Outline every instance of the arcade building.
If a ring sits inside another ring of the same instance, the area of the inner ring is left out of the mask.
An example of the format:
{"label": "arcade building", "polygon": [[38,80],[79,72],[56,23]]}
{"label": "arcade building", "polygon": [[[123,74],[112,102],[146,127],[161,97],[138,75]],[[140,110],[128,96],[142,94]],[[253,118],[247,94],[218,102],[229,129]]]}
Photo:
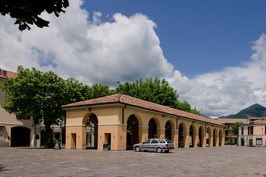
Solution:
{"label": "arcade building", "polygon": [[114,95],[73,103],[67,104],[62,107],[66,112],[66,132],[65,149],[96,149],[103,150],[106,146],[110,150],[124,150],[131,149],[133,144],[141,142],[149,138],[167,138],[172,140],[176,148],[180,148],[213,147],[224,146],[224,125],[218,123],[214,120],[203,116],[190,113],[157,104],[121,94],[116,94]]}

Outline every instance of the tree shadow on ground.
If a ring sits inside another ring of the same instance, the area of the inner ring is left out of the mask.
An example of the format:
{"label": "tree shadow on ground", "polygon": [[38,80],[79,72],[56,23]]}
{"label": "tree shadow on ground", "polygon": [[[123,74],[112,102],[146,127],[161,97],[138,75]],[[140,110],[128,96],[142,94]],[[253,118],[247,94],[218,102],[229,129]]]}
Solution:
{"label": "tree shadow on ground", "polygon": [[6,169],[6,167],[1,164],[0,165],[0,172],[4,171],[8,171],[10,169]]}

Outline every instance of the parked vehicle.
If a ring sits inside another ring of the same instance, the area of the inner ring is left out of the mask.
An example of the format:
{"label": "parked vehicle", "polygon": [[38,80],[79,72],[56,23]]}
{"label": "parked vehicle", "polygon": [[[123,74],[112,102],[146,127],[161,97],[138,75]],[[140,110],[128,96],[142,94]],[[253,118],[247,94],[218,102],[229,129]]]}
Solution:
{"label": "parked vehicle", "polygon": [[153,139],[149,139],[141,143],[135,144],[134,143],[133,148],[136,152],[145,151],[155,151],[159,153],[164,152],[168,152],[171,150],[169,149],[174,149],[174,145],[172,141],[168,139],[163,139],[151,138]]}

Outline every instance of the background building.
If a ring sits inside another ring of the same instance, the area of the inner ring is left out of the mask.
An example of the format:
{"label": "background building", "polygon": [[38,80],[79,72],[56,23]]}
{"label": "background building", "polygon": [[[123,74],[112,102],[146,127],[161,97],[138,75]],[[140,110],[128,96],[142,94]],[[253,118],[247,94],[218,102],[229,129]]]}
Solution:
{"label": "background building", "polygon": [[[1,107],[0,108],[0,146],[10,146],[14,147],[23,146],[33,146],[35,147],[40,145],[39,137],[35,136],[38,131],[38,127],[34,127],[32,126],[32,122],[29,117],[24,118],[22,117],[17,117],[13,114],[11,114],[7,112]],[[18,75],[16,73],[0,69],[0,85],[2,85],[5,79],[10,78],[14,78]],[[4,103],[4,93],[1,89],[0,92],[0,103]]]}
{"label": "background building", "polygon": [[239,137],[239,141],[238,141],[240,146],[251,146],[249,147],[256,146],[266,146],[266,117],[249,117],[248,120],[248,122],[239,127],[238,132]]}

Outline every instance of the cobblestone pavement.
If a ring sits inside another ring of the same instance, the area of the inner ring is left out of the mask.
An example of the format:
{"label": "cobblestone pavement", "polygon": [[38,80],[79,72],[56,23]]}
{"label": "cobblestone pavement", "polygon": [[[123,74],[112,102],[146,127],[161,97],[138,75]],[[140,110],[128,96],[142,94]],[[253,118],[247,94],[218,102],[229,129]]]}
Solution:
{"label": "cobblestone pavement", "polygon": [[87,176],[106,177],[117,177],[136,176],[153,177],[157,176],[166,177],[196,177],[205,176],[226,177],[230,176],[253,177],[266,177],[266,147],[255,148],[248,147],[226,146],[224,147],[188,149],[176,149],[168,153],[141,152],[127,151],[112,151],[90,150],[67,150],[16,148],[0,148],[0,177],[40,177],[44,176],[55,177]]}

